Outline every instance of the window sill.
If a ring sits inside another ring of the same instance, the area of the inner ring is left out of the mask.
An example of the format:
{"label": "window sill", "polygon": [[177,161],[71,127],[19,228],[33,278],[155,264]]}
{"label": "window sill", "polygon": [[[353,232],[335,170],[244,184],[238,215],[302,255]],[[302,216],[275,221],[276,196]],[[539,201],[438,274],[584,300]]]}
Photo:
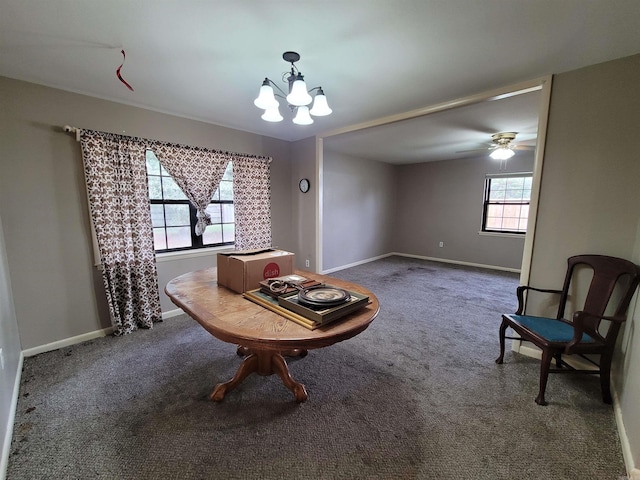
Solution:
{"label": "window sill", "polygon": [[156,253],[156,263],[171,261],[177,261],[192,258],[215,255],[218,253],[234,251],[235,247],[227,245],[228,246],[204,248],[195,250],[186,250],[175,252]]}
{"label": "window sill", "polygon": [[526,234],[507,233],[495,232],[489,232],[479,231],[478,234],[482,236],[504,237],[511,238],[519,238],[524,239]]}

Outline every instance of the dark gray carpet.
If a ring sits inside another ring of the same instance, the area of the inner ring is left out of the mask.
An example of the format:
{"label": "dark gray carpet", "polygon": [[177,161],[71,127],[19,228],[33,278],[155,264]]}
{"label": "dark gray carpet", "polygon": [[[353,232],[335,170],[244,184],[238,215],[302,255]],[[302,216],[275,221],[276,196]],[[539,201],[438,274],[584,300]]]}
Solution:
{"label": "dark gray carpet", "polygon": [[216,340],[186,315],[170,319],[152,328],[119,338],[103,338],[25,359],[7,479],[385,479],[615,479],[625,474],[612,408],[601,402],[597,376],[551,376],[547,392],[549,407],[536,406],[539,361],[507,351],[504,365],[497,366],[499,313],[515,311],[517,275],[396,257],[392,257],[335,273],[339,277],[365,285],[379,297],[382,312],[369,329],[352,339],[289,361],[292,376],[306,385],[310,400],[298,405],[277,377],[251,376],[219,404],[206,399],[215,383],[231,379],[242,359],[235,355],[235,346]]}

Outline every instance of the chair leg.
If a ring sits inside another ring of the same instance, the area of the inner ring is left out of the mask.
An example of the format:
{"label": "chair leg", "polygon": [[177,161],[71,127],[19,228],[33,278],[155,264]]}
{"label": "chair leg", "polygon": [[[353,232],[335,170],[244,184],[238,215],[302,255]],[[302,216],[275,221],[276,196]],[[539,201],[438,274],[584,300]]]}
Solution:
{"label": "chair leg", "polygon": [[508,327],[507,321],[503,318],[499,331],[500,352],[499,357],[494,361],[498,364],[502,364],[504,356],[505,350],[505,340],[506,330]]}
{"label": "chair leg", "polygon": [[612,404],[612,397],[610,389],[610,374],[612,358],[612,354],[605,353],[601,355],[600,364],[600,379],[602,394],[603,402],[607,404]]}
{"label": "chair leg", "polygon": [[557,368],[561,369],[562,367],[562,362],[561,358],[562,354],[559,352],[554,355],[556,366]]}
{"label": "chair leg", "polygon": [[547,404],[544,397],[551,363],[553,356],[550,350],[546,349],[543,349],[542,354],[540,377],[539,391],[538,395],[535,400],[536,404],[544,406]]}

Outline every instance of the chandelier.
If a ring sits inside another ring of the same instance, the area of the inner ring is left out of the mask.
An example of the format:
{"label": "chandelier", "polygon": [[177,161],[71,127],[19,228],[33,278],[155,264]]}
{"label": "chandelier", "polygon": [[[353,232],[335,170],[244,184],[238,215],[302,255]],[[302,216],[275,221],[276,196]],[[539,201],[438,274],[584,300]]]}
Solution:
{"label": "chandelier", "polygon": [[[325,95],[321,87],[314,87],[308,91],[303,76],[294,63],[300,60],[300,55],[295,52],[287,51],[282,56],[284,60],[291,63],[291,72],[283,72],[282,81],[288,83],[288,95],[278,85],[268,78],[264,78],[258,97],[254,100],[254,104],[265,111],[261,117],[264,121],[277,122],[284,120],[279,110],[279,103],[276,97],[285,100],[290,110],[295,113],[293,123],[300,125],[308,125],[313,123],[311,116],[325,116],[331,114],[332,110],[328,105]],[[316,92],[314,98],[309,94]],[[313,100],[313,107],[309,107]],[[273,87],[277,89],[275,93]]]}

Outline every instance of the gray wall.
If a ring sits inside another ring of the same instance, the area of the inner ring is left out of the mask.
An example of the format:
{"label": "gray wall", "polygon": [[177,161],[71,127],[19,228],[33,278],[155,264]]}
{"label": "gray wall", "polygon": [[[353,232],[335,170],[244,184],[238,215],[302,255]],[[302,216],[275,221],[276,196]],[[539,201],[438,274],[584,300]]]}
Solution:
{"label": "gray wall", "polygon": [[[316,252],[316,209],[318,197],[320,193],[316,165],[316,141],[314,136],[291,143],[291,181],[290,186],[293,192],[291,206],[292,239],[296,249],[296,268],[311,271],[317,271]],[[301,178],[307,178],[310,182],[310,189],[306,194],[299,191],[298,184]],[[305,260],[309,260],[309,267],[305,267]]]}
{"label": "gray wall", "polygon": [[[524,236],[480,235],[485,174],[515,172],[531,172],[533,168],[533,152],[519,151],[514,157],[508,160],[504,169],[499,169],[500,163],[485,155],[474,158],[399,166],[397,222],[393,249],[401,253],[520,270],[523,254]],[[439,242],[444,242],[444,246],[439,248]]]}
{"label": "gray wall", "polygon": [[[560,287],[565,273],[567,257],[581,253],[606,254],[639,261],[640,181],[640,88],[640,54],[630,57],[554,76],[537,224],[531,268],[531,285],[554,288]],[[640,357],[640,316],[637,310],[627,327],[622,349],[618,353],[615,387],[620,400],[621,413],[636,466],[640,468]]]}
{"label": "gray wall", "polygon": [[[261,136],[19,81],[0,77],[0,91],[3,101],[3,129],[0,141],[0,215],[3,220],[9,271],[12,279],[14,303],[23,350],[109,327],[110,323],[100,276],[94,267],[80,147],[72,135],[62,133],[61,126],[68,124],[75,126],[243,153],[272,156],[272,219],[274,227],[274,244],[295,252],[291,236],[291,205],[292,197],[289,143]],[[161,283],[198,265],[204,267],[216,264],[214,255],[184,262],[175,261],[159,263]],[[163,307],[171,306],[164,298]]]}
{"label": "gray wall", "polygon": [[[1,216],[0,219],[0,346],[4,360],[4,368],[0,370],[0,454],[9,447],[11,440],[8,436],[8,432],[13,428],[8,422],[14,418],[10,416],[14,397],[17,393],[14,388],[18,374],[21,348],[17,321],[12,296],[12,290],[9,272]],[[0,458],[0,478],[4,478],[6,458]]]}
{"label": "gray wall", "polygon": [[397,190],[396,166],[384,163],[359,159],[325,151],[324,155],[323,182],[323,271],[329,270],[393,252],[392,241],[395,236],[395,223]]}
{"label": "gray wall", "polygon": [[[324,151],[323,252],[323,270],[330,270],[392,252],[518,270],[521,266],[524,243],[524,236],[480,235],[485,174],[533,171],[533,152],[520,152],[508,161],[505,169],[499,170],[499,163],[486,156],[468,159],[405,165],[394,165],[346,156],[330,151]],[[444,247],[438,247],[440,241],[444,242]]]}

